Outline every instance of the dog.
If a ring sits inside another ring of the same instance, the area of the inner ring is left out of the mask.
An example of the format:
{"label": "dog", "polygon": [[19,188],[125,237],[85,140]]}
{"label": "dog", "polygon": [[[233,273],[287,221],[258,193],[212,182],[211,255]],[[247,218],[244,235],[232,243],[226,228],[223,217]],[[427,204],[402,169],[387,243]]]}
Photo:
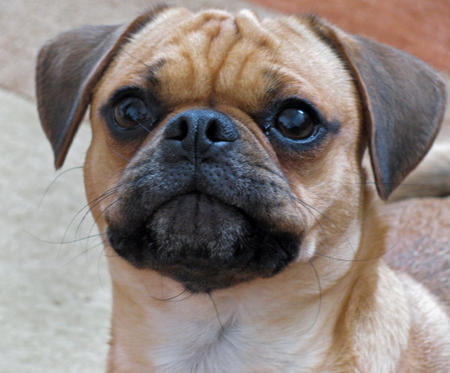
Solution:
{"label": "dog", "polygon": [[[113,307],[107,372],[448,372],[450,358],[449,317],[430,291],[404,273],[391,269],[383,258],[389,226],[380,206],[424,157],[438,132],[445,111],[446,89],[439,76],[427,65],[405,53],[365,38],[351,35],[315,16],[294,16],[262,20],[246,9],[234,15],[217,9],[193,13],[185,9],[160,6],[148,11],[128,24],[115,26],[88,26],[61,34],[43,46],[39,54],[36,80],[38,109],[42,126],[53,148],[56,168],[61,167],[81,120],[89,105],[92,139],[84,165],[85,188],[92,213],[103,237],[113,284]],[[373,169],[367,172],[361,162],[367,148]]]}

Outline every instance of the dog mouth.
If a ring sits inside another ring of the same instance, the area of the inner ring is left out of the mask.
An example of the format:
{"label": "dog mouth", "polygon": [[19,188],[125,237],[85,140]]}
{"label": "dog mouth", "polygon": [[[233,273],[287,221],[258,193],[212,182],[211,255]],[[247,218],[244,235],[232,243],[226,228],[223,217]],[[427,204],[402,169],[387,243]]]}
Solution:
{"label": "dog mouth", "polygon": [[216,289],[228,287],[258,277],[270,277],[279,272],[291,262],[298,252],[299,238],[291,233],[279,232],[250,216],[240,209],[224,202],[218,198],[204,193],[194,192],[176,196],[155,209],[149,217],[142,216],[138,224],[134,223],[131,229],[125,212],[117,222],[109,222],[107,234],[111,246],[116,253],[136,267],[142,269],[152,269],[181,283],[191,292],[208,292]]}

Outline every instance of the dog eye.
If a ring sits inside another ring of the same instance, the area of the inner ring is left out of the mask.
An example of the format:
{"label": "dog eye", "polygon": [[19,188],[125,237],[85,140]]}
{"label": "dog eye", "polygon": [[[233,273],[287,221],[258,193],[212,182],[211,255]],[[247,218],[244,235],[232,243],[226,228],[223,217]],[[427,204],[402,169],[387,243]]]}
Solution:
{"label": "dog eye", "polygon": [[311,116],[305,111],[301,109],[297,108],[288,108],[283,110],[282,110],[276,118],[275,124],[275,128],[285,137],[294,140],[303,140],[308,138],[314,135],[316,131],[317,127],[315,122]]}
{"label": "dog eye", "polygon": [[123,129],[133,129],[139,126],[142,126],[149,118],[149,111],[147,106],[143,100],[137,97],[131,96],[130,97],[126,97],[119,101],[114,108],[114,119],[117,125]]}

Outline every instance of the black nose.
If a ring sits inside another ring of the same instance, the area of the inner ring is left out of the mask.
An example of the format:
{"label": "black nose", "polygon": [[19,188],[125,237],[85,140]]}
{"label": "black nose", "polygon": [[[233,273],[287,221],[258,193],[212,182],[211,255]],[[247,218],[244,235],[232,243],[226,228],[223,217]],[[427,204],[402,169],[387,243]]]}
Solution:
{"label": "black nose", "polygon": [[167,123],[164,135],[167,144],[171,149],[172,155],[188,159],[195,163],[211,156],[233,143],[238,137],[238,132],[230,117],[217,111],[209,109],[192,109],[176,115]]}

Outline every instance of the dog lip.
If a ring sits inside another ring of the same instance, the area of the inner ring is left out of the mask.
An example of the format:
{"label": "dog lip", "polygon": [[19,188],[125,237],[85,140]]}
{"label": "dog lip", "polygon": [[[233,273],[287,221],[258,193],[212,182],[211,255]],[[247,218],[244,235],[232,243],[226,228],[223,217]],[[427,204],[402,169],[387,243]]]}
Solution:
{"label": "dog lip", "polygon": [[149,214],[140,216],[140,221],[131,222],[125,212],[123,219],[109,225],[107,229],[108,242],[117,254],[138,269],[149,269],[154,270],[181,283],[191,292],[208,292],[215,289],[224,288],[257,277],[271,277],[287,266],[298,254],[300,237],[292,233],[274,230],[273,226],[265,224],[250,216],[240,208],[225,202],[222,198],[196,190],[172,196],[162,203]]}
{"label": "dog lip", "polygon": [[[239,207],[226,202],[221,198],[217,196],[204,192],[198,189],[194,189],[180,194],[171,195],[169,198],[165,199],[155,206],[153,208],[151,212],[148,216],[141,217],[145,225],[146,225],[153,220],[158,211],[162,209],[167,205],[178,199],[185,197],[194,196],[202,196],[208,198],[221,204],[226,208],[233,210],[244,217],[244,219],[250,219],[254,221],[258,221],[259,220],[249,214],[243,209]],[[116,225],[109,215],[105,215],[105,219],[108,227],[112,227]],[[110,246],[113,246],[110,238],[108,233],[106,237]],[[107,227],[107,231],[109,230]]]}
{"label": "dog lip", "polygon": [[261,220],[256,216],[255,216],[241,207],[230,203],[217,195],[205,192],[198,188],[192,188],[194,189],[178,194],[172,195],[162,201],[153,207],[152,211],[146,219],[146,221],[152,221],[156,213],[167,205],[175,200],[193,195],[194,196],[202,196],[208,198],[221,204],[226,207],[234,210],[242,215],[246,219],[251,219],[258,222]]}
{"label": "dog lip", "polygon": [[211,199],[220,203],[225,206],[236,210],[242,214],[246,217],[250,216],[241,208],[228,203],[219,197],[202,191],[197,189],[192,191],[174,195],[158,204],[153,210],[151,215],[149,217],[149,221],[154,217],[155,213],[166,205],[174,201],[174,200],[193,195],[194,196],[203,196]]}

